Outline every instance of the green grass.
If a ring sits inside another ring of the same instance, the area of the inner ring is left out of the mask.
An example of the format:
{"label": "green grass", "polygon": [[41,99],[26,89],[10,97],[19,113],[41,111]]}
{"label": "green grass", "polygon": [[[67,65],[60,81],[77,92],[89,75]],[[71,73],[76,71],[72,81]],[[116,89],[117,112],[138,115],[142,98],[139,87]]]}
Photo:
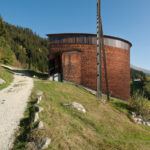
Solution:
{"label": "green grass", "polygon": [[[28,140],[43,136],[50,137],[52,141],[49,147],[49,150],[131,150],[149,150],[150,146],[150,128],[148,127],[137,125],[131,121],[132,120],[128,117],[129,113],[128,108],[128,103],[115,99],[108,103],[104,104],[99,101],[97,101],[96,97],[91,94],[83,89],[70,84],[64,83],[51,82],[43,81],[35,81],[35,86],[33,94],[34,96],[35,91],[42,90],[44,93],[43,99],[40,104],[44,109],[44,111],[40,113],[40,119],[44,122],[45,130],[31,130],[28,136]],[[63,106],[62,103],[69,103],[73,101],[81,103],[86,108],[87,112],[85,115],[75,110],[70,109]],[[21,145],[20,141],[17,142]]]}
{"label": "green grass", "polygon": [[150,81],[150,74],[148,77],[147,75],[147,80]]}
{"label": "green grass", "polygon": [[0,78],[1,78],[6,81],[6,83],[1,85],[0,86],[0,90],[7,87],[8,85],[9,87],[9,85],[12,81],[13,80],[13,76],[11,72],[1,67],[0,68]]}

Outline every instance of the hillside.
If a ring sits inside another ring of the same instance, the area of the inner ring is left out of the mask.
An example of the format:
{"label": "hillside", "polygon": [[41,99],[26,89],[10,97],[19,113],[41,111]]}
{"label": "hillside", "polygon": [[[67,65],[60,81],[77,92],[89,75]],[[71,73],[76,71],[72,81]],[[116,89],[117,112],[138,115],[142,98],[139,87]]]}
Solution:
{"label": "hillside", "polygon": [[[132,68],[131,71],[131,95],[135,94],[136,93],[140,93],[149,99],[150,99],[150,77],[142,71],[137,70]],[[142,81],[133,81],[136,79],[140,79]]]}
{"label": "hillside", "polygon": [[[36,80],[34,89],[31,97],[31,101],[29,102],[27,111],[25,113],[25,118],[21,122],[20,137],[19,135],[15,143],[14,149],[24,149],[28,142],[36,141],[38,137],[48,137],[52,140],[50,145],[48,149],[59,150],[59,149],[64,150],[99,150],[149,150],[150,144],[150,127],[145,127],[141,125],[137,125],[131,121],[130,117],[128,110],[128,104],[124,102],[114,99],[109,103],[105,104],[99,101],[97,101],[96,97],[91,94],[83,89],[67,83],[61,83],[45,81]],[[45,129],[37,129],[36,124],[29,122],[32,120],[32,116],[30,116],[34,111],[35,97],[35,93],[40,90],[44,92],[43,98],[39,105],[44,108],[39,117],[44,123]],[[79,103],[83,105],[87,111],[86,115],[61,104],[67,104],[74,101]]]}
{"label": "hillside", "polygon": [[19,66],[26,68],[32,69],[38,71],[47,72],[48,70],[48,43],[47,39],[42,38],[35,33],[30,29],[12,25],[6,22],[5,23],[1,17],[0,20],[0,62],[3,63],[12,65]]}
{"label": "hillside", "polygon": [[140,67],[137,67],[133,65],[131,65],[131,68],[136,70],[141,71],[147,75],[150,76],[150,70],[145,69]]}

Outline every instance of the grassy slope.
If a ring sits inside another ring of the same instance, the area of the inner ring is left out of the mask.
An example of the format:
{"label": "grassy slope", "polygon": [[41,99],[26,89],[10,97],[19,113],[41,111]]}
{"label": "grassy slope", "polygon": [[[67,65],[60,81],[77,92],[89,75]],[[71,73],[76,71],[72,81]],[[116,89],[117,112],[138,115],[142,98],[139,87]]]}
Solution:
{"label": "grassy slope", "polygon": [[12,81],[13,80],[13,76],[10,72],[5,69],[1,67],[0,68],[0,78],[1,78],[6,81],[6,83],[1,85],[0,86],[0,90],[7,87]]}
{"label": "grassy slope", "polygon": [[[137,150],[149,150],[150,144],[150,128],[142,126],[137,125],[130,121],[130,120],[127,116],[127,109],[126,111],[127,104],[116,100],[108,104],[103,104],[97,101],[95,97],[84,90],[69,84],[41,81],[35,81],[35,90],[43,90],[44,94],[43,100],[40,105],[44,108],[44,112],[40,113],[40,117],[47,129],[39,131],[37,130],[32,131],[31,136],[33,138],[40,135],[45,135],[52,138],[52,142],[49,149],[62,150],[70,150],[68,149],[77,150],[92,150],[96,149],[105,150],[130,150],[128,149]],[[60,104],[63,103],[67,103],[72,101],[76,101],[84,105],[87,110],[87,114],[83,114],[65,107]]]}
{"label": "grassy slope", "polygon": [[147,76],[148,81],[150,81],[150,76]]}

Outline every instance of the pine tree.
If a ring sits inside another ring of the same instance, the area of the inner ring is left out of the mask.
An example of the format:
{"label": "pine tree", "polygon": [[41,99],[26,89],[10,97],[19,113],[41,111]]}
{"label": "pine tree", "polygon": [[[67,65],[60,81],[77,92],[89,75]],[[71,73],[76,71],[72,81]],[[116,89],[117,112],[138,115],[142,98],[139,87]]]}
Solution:
{"label": "pine tree", "polygon": [[6,30],[2,17],[0,15],[0,37],[2,37],[6,38],[7,33]]}
{"label": "pine tree", "polygon": [[[30,62],[30,68],[36,71],[38,71],[47,72],[48,70],[48,40],[40,37],[30,29],[12,25],[5,22],[4,22],[2,18],[0,18],[0,37],[3,37],[7,43],[10,47],[11,51],[15,54],[17,61],[24,67],[28,67]],[[31,56],[29,56],[29,49],[31,52],[30,51]],[[1,47],[3,43],[1,39]]]}

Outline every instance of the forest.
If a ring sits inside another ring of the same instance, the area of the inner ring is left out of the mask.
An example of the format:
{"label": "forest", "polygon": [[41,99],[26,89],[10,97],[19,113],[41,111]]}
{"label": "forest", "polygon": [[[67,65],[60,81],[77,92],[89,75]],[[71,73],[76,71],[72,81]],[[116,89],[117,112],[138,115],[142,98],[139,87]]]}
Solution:
{"label": "forest", "polygon": [[8,23],[3,20],[1,16],[0,18],[0,63],[2,63],[24,68],[42,72],[48,72],[48,43],[47,39],[41,37],[28,28],[24,28],[19,26],[15,26]]}
{"label": "forest", "polygon": [[146,74],[144,72],[133,69],[131,69],[131,94],[132,96],[137,93],[141,95],[142,95],[150,100],[150,77]]}

